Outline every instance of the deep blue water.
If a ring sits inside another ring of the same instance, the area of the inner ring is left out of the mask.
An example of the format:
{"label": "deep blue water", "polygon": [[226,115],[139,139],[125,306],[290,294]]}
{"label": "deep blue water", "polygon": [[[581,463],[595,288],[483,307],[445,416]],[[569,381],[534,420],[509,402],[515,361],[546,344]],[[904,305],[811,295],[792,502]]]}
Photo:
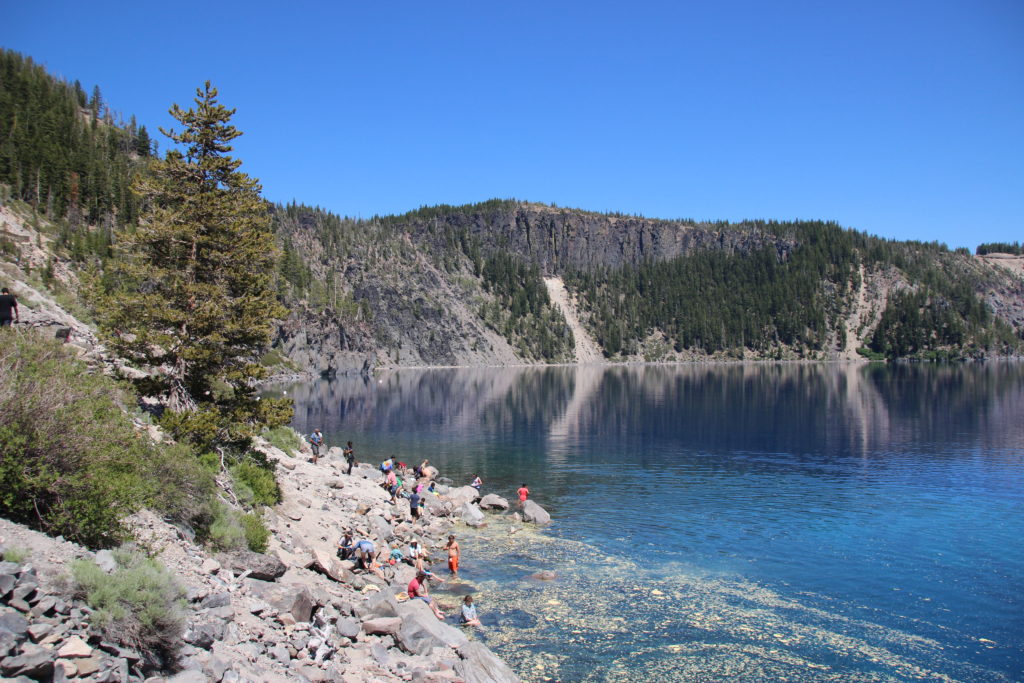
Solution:
{"label": "deep blue water", "polygon": [[[465,531],[463,579],[473,585],[488,628],[481,636],[530,680],[706,679],[903,680],[946,677],[955,680],[1022,680],[1024,670],[1024,364],[999,363],[982,365],[802,365],[786,364],[497,369],[413,370],[288,387],[297,404],[295,427],[305,433],[319,426],[332,446],[352,439],[360,459],[376,462],[391,454],[411,463],[425,457],[460,484],[479,473],[488,491],[510,498],[523,481],[556,521],[540,534],[528,529],[510,536],[507,516],[480,531]],[[560,579],[541,583],[523,577],[539,569],[555,569]]]}

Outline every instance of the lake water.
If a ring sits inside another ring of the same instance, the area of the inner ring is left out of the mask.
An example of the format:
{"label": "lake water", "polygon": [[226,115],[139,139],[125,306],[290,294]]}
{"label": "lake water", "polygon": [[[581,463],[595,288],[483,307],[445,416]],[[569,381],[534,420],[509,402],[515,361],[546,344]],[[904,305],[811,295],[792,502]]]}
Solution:
{"label": "lake water", "polygon": [[[331,446],[353,439],[359,460],[378,462],[391,453],[410,463],[426,457],[460,485],[479,473],[487,491],[511,498],[523,482],[555,521],[544,530],[517,529],[505,515],[480,530],[460,529],[463,550],[462,589],[473,590],[486,627],[479,636],[529,681],[758,680],[940,680],[995,681],[1024,679],[1024,363],[981,365],[822,365],[784,364],[414,370],[290,386],[297,407],[294,427],[305,433],[321,426]],[[555,581],[538,581],[529,575],[544,569],[556,571]],[[458,598],[438,592],[442,602],[454,607]]]}

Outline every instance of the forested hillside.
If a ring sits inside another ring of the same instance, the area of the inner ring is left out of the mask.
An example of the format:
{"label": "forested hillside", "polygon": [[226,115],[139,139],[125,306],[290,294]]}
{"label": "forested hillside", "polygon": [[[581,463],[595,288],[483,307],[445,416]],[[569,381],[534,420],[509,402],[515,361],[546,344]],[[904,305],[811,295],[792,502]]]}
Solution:
{"label": "forested hillside", "polygon": [[[1020,277],[964,252],[935,244],[888,241],[826,222],[658,220],[620,214],[604,214],[512,200],[493,200],[473,205],[425,207],[402,215],[352,219],[299,203],[266,206],[279,250],[272,278],[278,298],[288,312],[274,335],[274,348],[261,359],[273,372],[327,374],[398,365],[480,365],[574,361],[574,333],[541,278],[561,278],[581,324],[575,331],[595,340],[607,360],[824,359],[864,356],[934,358],[986,357],[1019,354],[1024,326],[1024,287]],[[9,210],[40,233],[32,246],[14,229],[0,233],[6,275],[49,290],[85,317],[91,309],[77,300],[79,275],[88,271],[101,286],[112,286],[119,244],[128,244],[147,205],[138,189],[157,156],[146,128],[114,116],[95,86],[88,95],[81,85],[57,81],[26,57],[0,51],[0,197]],[[988,244],[978,248],[980,253],[1017,246]]]}

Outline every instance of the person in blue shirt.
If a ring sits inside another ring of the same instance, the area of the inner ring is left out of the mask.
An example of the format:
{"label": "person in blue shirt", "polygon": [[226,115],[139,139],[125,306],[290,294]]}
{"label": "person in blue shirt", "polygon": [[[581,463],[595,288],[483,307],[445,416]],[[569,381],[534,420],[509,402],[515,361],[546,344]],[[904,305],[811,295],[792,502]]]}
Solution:
{"label": "person in blue shirt", "polygon": [[464,603],[461,608],[461,621],[463,625],[468,626],[480,627],[482,625],[477,615],[476,608],[473,602],[472,596],[466,595],[464,599]]}
{"label": "person in blue shirt", "polygon": [[317,464],[321,445],[323,444],[323,436],[321,430],[318,428],[313,430],[308,439],[312,449],[313,456],[312,460],[313,464]]}

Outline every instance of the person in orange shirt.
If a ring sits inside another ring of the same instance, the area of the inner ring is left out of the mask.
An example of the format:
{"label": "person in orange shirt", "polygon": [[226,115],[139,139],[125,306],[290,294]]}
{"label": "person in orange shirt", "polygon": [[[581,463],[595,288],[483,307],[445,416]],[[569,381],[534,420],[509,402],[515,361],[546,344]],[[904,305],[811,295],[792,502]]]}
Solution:
{"label": "person in orange shirt", "polygon": [[530,492],[525,483],[517,490],[519,497],[520,505],[521,507],[528,498]]}

